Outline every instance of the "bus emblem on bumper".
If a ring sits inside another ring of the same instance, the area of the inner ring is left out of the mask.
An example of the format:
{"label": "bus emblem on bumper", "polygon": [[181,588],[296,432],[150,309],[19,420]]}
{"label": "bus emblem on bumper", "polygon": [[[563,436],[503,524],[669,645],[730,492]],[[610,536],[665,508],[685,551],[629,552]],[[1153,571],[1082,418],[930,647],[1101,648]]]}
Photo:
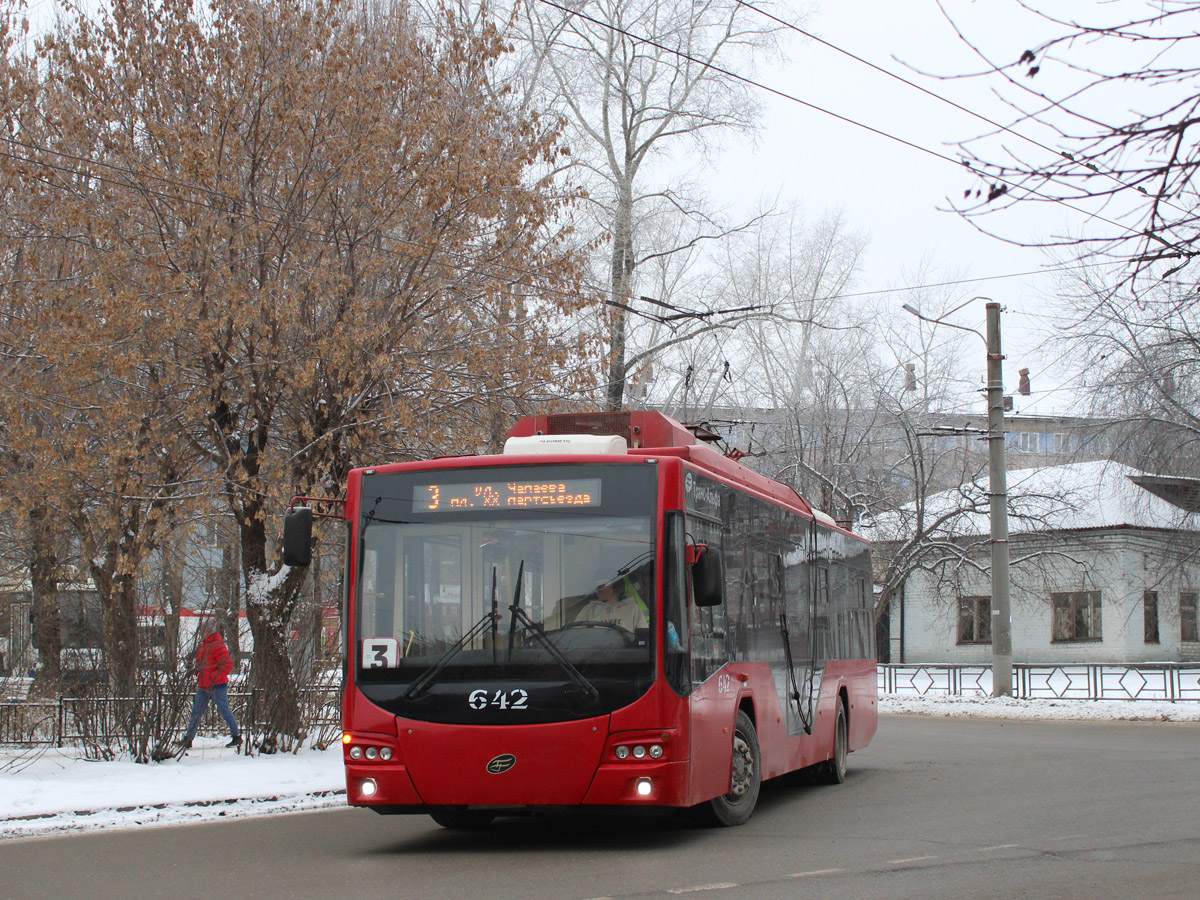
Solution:
{"label": "bus emblem on bumper", "polygon": [[516,757],[511,754],[502,754],[495,757],[488,762],[485,769],[492,774],[501,774],[508,771],[514,767],[516,763]]}

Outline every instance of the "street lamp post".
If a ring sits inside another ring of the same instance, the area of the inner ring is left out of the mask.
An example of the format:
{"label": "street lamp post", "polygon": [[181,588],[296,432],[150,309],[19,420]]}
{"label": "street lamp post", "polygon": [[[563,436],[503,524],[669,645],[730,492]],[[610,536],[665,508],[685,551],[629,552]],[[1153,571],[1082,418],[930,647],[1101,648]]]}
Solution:
{"label": "street lamp post", "polygon": [[991,537],[991,581],[992,697],[1012,696],[1012,656],[1010,592],[1003,382],[1000,325],[1001,305],[983,297],[974,297],[986,300],[986,337],[974,329],[926,317],[908,303],[902,307],[920,320],[972,332],[984,341],[987,354],[987,390],[989,461],[989,490]]}

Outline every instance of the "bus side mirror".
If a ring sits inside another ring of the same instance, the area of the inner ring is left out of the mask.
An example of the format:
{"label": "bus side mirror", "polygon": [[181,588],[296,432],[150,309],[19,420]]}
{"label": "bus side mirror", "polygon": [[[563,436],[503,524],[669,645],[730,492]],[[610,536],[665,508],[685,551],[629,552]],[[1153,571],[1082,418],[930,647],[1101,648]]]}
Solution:
{"label": "bus side mirror", "polygon": [[698,607],[712,607],[723,603],[724,574],[721,557],[718,551],[704,545],[696,545],[688,548],[688,556],[691,563],[691,571],[694,603]]}
{"label": "bus side mirror", "polygon": [[293,507],[287,511],[284,518],[282,555],[284,564],[288,566],[305,567],[310,566],[312,554],[312,533],[313,513],[311,507]]}

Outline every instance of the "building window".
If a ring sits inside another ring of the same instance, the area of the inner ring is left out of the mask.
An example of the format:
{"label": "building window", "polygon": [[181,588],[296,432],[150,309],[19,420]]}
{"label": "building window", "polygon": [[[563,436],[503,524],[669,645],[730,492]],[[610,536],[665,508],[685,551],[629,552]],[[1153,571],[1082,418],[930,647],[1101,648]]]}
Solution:
{"label": "building window", "polygon": [[1102,637],[1101,628],[1101,595],[1099,591],[1080,591],[1082,592],[1056,593],[1051,595],[1053,614],[1053,630],[1052,641],[1059,642],[1101,641]]}
{"label": "building window", "polygon": [[960,598],[958,622],[958,644],[991,643],[991,596],[971,596]]}
{"label": "building window", "polygon": [[1159,633],[1158,595],[1156,591],[1144,591],[1144,643],[1149,644],[1156,644],[1160,642]]}
{"label": "building window", "polygon": [[1197,615],[1197,600],[1200,595],[1196,592],[1180,592],[1180,613],[1181,641],[1200,642],[1200,634],[1198,634]]}

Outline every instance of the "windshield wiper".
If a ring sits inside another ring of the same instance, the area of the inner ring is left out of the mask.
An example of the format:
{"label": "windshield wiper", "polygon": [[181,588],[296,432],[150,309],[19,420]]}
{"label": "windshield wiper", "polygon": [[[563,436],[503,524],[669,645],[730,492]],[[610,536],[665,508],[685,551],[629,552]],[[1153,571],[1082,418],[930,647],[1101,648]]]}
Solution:
{"label": "windshield wiper", "polygon": [[595,703],[599,701],[600,695],[598,690],[544,633],[541,625],[532,621],[520,605],[520,590],[523,572],[523,559],[519,568],[517,584],[510,610],[511,616],[510,620],[509,653],[511,657],[515,635],[515,625],[519,622],[523,629],[532,634],[538,642],[560,666],[577,686]]}
{"label": "windshield wiper", "polygon": [[[523,578],[523,559],[519,571],[513,601],[509,608],[510,615],[509,656],[513,650],[517,624],[521,624],[522,629],[531,633],[574,682],[594,703],[598,702],[600,695],[597,689],[544,633],[540,625],[531,620],[520,605],[520,590]],[[495,635],[501,617],[495,597],[495,569],[493,571],[492,609],[486,613],[426,671],[408,687],[402,696],[406,700],[415,699],[431,685],[446,666],[459,653],[477,636],[490,627],[493,631],[493,655],[495,650]]]}
{"label": "windshield wiper", "polygon": [[478,635],[490,626],[494,629],[499,616],[497,612],[489,611],[478,621],[427,670],[409,686],[403,695],[403,699],[408,700],[414,699],[430,685],[453,658],[460,652]]}

